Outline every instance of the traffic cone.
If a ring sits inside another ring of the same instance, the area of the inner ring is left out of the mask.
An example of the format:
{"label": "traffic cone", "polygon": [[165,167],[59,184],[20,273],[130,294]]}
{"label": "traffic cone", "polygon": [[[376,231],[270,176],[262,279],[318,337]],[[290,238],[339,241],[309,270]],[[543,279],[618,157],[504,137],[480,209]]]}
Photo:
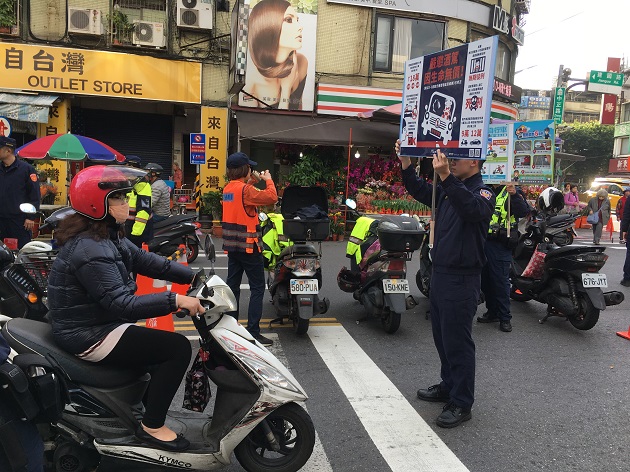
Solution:
{"label": "traffic cone", "polygon": [[[189,288],[189,284],[183,284],[173,283],[171,287],[171,291],[181,295],[187,295],[187,294]],[[187,260],[186,247],[184,244],[180,244],[178,249],[179,255],[177,262],[182,264],[188,266]]]}
{"label": "traffic cone", "polygon": [[622,331],[616,332],[617,335],[628,340],[630,340],[630,326],[627,332]]}
{"label": "traffic cone", "polygon": [[[137,286],[136,295],[144,295],[148,294],[153,293],[153,279],[146,276],[140,274],[136,274],[136,282]],[[148,246],[146,243],[142,243],[142,250],[149,252],[148,251]]]}
{"label": "traffic cone", "polygon": [[606,231],[610,233],[609,234],[611,242],[615,242],[613,240],[614,226],[612,218],[609,218],[608,221],[606,228]]}
{"label": "traffic cone", "polygon": [[[174,332],[174,324],[172,314],[167,315],[155,318],[146,318],[146,327],[151,328],[158,329],[166,331]],[[158,293],[162,292],[167,291],[166,282],[162,280],[154,279],[152,286],[152,293]]]}

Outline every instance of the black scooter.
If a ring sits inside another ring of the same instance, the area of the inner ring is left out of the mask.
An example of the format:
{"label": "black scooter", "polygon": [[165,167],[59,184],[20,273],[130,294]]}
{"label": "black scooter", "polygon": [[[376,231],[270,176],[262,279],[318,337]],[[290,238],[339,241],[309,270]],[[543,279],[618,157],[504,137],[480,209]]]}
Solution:
{"label": "black scooter", "polygon": [[[607,288],[607,276],[598,272],[608,259],[603,246],[568,246],[560,247],[552,242],[545,242],[548,221],[553,217],[545,212],[540,212],[528,220],[524,234],[520,235],[518,243],[513,253],[511,272],[512,291],[511,298],[517,301],[535,300],[547,304],[547,314],[538,322],[543,323],[551,316],[560,316],[566,318],[576,329],[589,330],[598,322],[600,310],[605,310],[606,306],[619,305],[624,299],[624,293],[617,291],[602,292],[602,288]],[[544,260],[538,270],[531,271],[525,277],[523,274],[536,250],[545,254]]]}
{"label": "black scooter", "polygon": [[199,254],[200,241],[201,231],[200,230],[201,224],[196,221],[196,214],[184,214],[169,217],[164,220],[154,224],[153,229],[154,232],[153,237],[147,244],[150,252],[154,252],[167,257],[174,253],[179,247],[180,243],[186,246],[187,261],[189,264],[195,261]]}

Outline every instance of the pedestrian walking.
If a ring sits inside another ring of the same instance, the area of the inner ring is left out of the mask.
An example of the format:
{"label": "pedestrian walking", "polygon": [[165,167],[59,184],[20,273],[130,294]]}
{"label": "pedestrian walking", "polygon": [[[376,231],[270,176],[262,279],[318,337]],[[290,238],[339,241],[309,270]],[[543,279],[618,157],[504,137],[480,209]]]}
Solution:
{"label": "pedestrian walking", "polygon": [[0,136],[0,182],[0,240],[7,238],[15,238],[18,242],[18,250],[32,239],[32,233],[35,223],[33,215],[27,215],[20,210],[20,204],[31,203],[39,212],[40,204],[40,198],[39,179],[34,167],[15,156],[16,140],[5,136]]}
{"label": "pedestrian walking", "polygon": [[[623,194],[618,201],[616,207],[616,216],[618,223],[622,220],[624,212],[625,205],[627,200],[630,195],[630,187],[625,187]],[[625,244],[625,238],[622,230],[620,225],[620,244]]]}
{"label": "pedestrian walking", "polygon": [[[431,252],[433,264],[430,297],[430,308],[433,338],[441,363],[441,383],[417,391],[417,395],[421,400],[447,403],[435,421],[439,427],[452,428],[472,418],[471,409],[474,402],[475,362],[475,344],[472,337],[472,324],[480,294],[480,277],[485,261],[484,246],[495,205],[495,196],[491,189],[483,184],[480,172],[482,160],[449,159],[438,149],[433,160],[433,168],[441,180],[437,187],[434,227],[435,240]],[[426,205],[431,205],[433,186],[423,179],[416,176],[409,157],[399,156],[400,140],[396,144],[396,151],[401,162],[403,183],[411,196]]]}
{"label": "pedestrian walking", "polygon": [[[499,322],[499,329],[504,332],[512,332],[510,305],[510,293],[511,287],[509,276],[512,258],[512,250],[516,245],[518,238],[518,219],[526,216],[530,210],[523,192],[512,183],[506,185],[493,187],[496,197],[495,208],[490,223],[485,250],[487,260],[482,272],[481,281],[481,288],[485,296],[486,312],[476,318],[479,323]],[[508,225],[511,232],[508,236]]]}
{"label": "pedestrian walking", "polygon": [[597,221],[589,222],[592,226],[593,236],[593,244],[599,245],[603,229],[607,224],[610,217],[611,207],[607,190],[601,189],[597,191],[596,196],[589,201],[587,206],[589,215],[597,215]]}
{"label": "pedestrian walking", "polygon": [[578,190],[577,185],[570,184],[570,191],[565,193],[564,194],[564,213],[576,212],[580,210],[580,204]]}
{"label": "pedestrian walking", "polygon": [[223,191],[222,217],[223,239],[223,250],[228,254],[228,273],[226,282],[236,297],[238,311],[229,313],[238,320],[240,303],[240,286],[243,274],[247,274],[250,290],[247,330],[262,344],[268,346],[273,344],[271,340],[260,334],[259,324],[262,314],[265,285],[264,276],[264,262],[262,252],[262,231],[259,223],[257,206],[275,204],[278,198],[275,186],[268,170],[261,172],[260,177],[266,184],[265,190],[260,190],[253,185],[259,181],[252,169],[258,164],[240,151],[229,156],[227,160],[227,176],[229,180]]}

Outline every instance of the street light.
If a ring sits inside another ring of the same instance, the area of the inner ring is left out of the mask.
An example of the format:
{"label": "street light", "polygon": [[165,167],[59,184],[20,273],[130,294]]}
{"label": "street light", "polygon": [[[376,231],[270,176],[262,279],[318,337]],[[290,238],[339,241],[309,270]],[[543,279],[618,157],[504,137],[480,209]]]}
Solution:
{"label": "street light", "polygon": [[361,156],[359,151],[357,148],[356,154],[355,152],[354,157],[358,159]]}

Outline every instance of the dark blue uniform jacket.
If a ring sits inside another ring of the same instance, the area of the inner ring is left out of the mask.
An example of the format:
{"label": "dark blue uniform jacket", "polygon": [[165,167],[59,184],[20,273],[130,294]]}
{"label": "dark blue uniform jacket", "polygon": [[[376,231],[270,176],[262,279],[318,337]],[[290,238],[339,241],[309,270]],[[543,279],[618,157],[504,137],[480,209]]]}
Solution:
{"label": "dark blue uniform jacket", "polygon": [[[434,243],[432,251],[433,270],[444,273],[455,274],[480,274],[486,261],[484,250],[484,246],[488,231],[490,218],[494,210],[495,198],[493,191],[483,183],[481,174],[477,173],[462,182],[451,174],[437,186]],[[402,171],[403,182],[408,192],[417,200],[430,207],[432,196],[432,185],[417,177],[413,165]]]}
{"label": "dark blue uniform jacket", "polygon": [[[13,164],[7,167],[0,164],[0,218],[11,219],[21,218],[26,219],[26,215],[20,211],[19,205],[23,203],[32,203],[39,211],[40,203],[40,196],[39,183],[35,169],[29,164],[21,160],[16,158]],[[27,219],[34,219],[34,217],[30,217]]]}

